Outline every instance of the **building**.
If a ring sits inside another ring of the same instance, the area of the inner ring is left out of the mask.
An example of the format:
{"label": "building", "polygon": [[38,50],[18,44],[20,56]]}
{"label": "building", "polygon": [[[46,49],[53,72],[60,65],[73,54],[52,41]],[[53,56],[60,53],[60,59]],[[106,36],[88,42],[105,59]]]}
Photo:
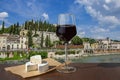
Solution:
{"label": "building", "polygon": [[0,34],[0,50],[6,50],[7,46],[7,36],[10,36],[7,34]]}
{"label": "building", "polygon": [[83,42],[84,47],[84,51],[85,50],[91,49],[90,43],[88,42]]}
{"label": "building", "polygon": [[110,43],[108,47],[110,49],[120,49],[120,42],[112,42],[114,43]]}
{"label": "building", "polygon": [[92,49],[108,50],[117,50],[118,49],[119,51],[120,47],[120,42],[115,42],[108,38],[104,39],[101,39],[97,40],[97,43],[92,44],[91,48],[92,46]]}
{"label": "building", "polygon": [[28,48],[27,41],[27,37],[25,37],[17,35],[1,34],[0,35],[0,43],[1,47],[0,45],[0,50],[14,50],[27,49]]}
{"label": "building", "polygon": [[[35,46],[39,46],[41,42],[41,37],[43,33],[44,40],[46,40],[44,39],[48,36],[47,35],[49,36],[52,43],[55,41],[58,41],[59,39],[56,35],[56,33],[54,32],[40,31],[36,31],[36,34],[40,35],[36,37],[33,37],[33,43]],[[27,34],[28,30],[26,30],[22,29],[20,32],[20,36],[27,36]],[[33,35],[35,34],[35,31],[32,31]],[[45,41],[44,41],[43,46],[45,46]]]}

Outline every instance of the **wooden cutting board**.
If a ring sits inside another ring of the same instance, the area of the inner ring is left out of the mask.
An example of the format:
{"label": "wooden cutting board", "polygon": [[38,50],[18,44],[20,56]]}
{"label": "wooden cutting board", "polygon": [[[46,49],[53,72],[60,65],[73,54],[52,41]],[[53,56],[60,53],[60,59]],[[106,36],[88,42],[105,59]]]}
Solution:
{"label": "wooden cutting board", "polygon": [[41,75],[56,69],[57,68],[64,65],[64,64],[61,63],[55,60],[50,58],[45,58],[47,59],[43,59],[43,60],[48,62],[49,66],[49,68],[46,72],[42,73],[38,72],[40,71],[34,71],[26,72],[25,69],[25,65],[24,64],[22,65],[14,66],[10,67],[6,67],[5,70],[8,71],[13,72],[11,73],[16,74],[24,78],[33,77],[34,76]]}

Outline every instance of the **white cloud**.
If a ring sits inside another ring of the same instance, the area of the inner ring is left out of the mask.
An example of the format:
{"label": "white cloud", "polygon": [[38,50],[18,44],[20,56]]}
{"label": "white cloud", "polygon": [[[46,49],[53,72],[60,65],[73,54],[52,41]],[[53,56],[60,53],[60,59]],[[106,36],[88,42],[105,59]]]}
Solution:
{"label": "white cloud", "polygon": [[94,33],[104,33],[109,32],[109,29],[105,29],[100,27],[95,27],[91,29],[91,32]]}
{"label": "white cloud", "polygon": [[83,30],[82,32],[78,32],[78,34],[77,35],[81,37],[84,37],[85,36],[85,32]]}
{"label": "white cloud", "polygon": [[106,5],[105,4],[103,5],[104,9],[109,10],[111,9]]}
{"label": "white cloud", "polygon": [[94,38],[97,39],[105,39],[106,37],[99,35],[95,35]]}
{"label": "white cloud", "polygon": [[[99,22],[97,23],[101,23],[100,24],[109,26],[112,25],[116,25],[116,26],[120,25],[120,14],[117,13],[120,13],[120,9],[119,11],[120,7],[120,0],[76,0],[75,3],[77,3],[81,5],[84,5],[86,12],[90,15],[95,19]],[[99,4],[96,4],[97,3]]]}
{"label": "white cloud", "polygon": [[88,1],[90,0],[83,0],[85,1],[81,0],[75,0],[74,4],[75,3],[78,3],[83,5],[87,4],[85,5],[90,5],[93,4]]}
{"label": "white cloud", "polygon": [[2,20],[6,18],[7,16],[8,18],[8,13],[6,12],[0,12],[0,20]]}
{"label": "white cloud", "polygon": [[6,0],[6,3],[3,5],[1,5],[3,9],[6,9],[4,10],[9,11],[18,15],[24,18],[29,19],[40,19],[40,14],[41,16],[44,11],[44,9],[45,3],[44,3],[40,0],[41,1],[37,0],[12,0],[14,1],[9,2],[11,1],[7,2]]}
{"label": "white cloud", "polygon": [[86,33],[85,32],[81,27],[77,27],[77,35],[81,37],[84,37]]}
{"label": "white cloud", "polygon": [[105,0],[106,3],[110,3],[112,1],[110,0]]}
{"label": "white cloud", "polygon": [[49,17],[47,13],[43,13],[42,15],[46,21],[47,19],[48,21]]}
{"label": "white cloud", "polygon": [[[84,18],[83,15],[80,15],[81,11],[81,10],[82,9],[84,8],[87,14],[91,16],[91,18],[88,19],[91,19],[92,18],[91,23],[93,20],[93,23],[84,24],[84,26],[79,26],[84,29],[83,30],[79,30],[78,33],[78,34],[82,34],[80,33],[83,32],[86,34],[83,36],[94,38],[104,38],[109,37],[113,39],[117,39],[120,40],[119,33],[120,35],[120,13],[119,15],[120,11],[120,0],[75,0],[74,4],[76,8],[77,6],[81,8],[81,9],[78,9],[76,14],[78,14],[77,16]],[[75,7],[73,11],[77,10],[75,9]],[[83,14],[85,13],[83,12],[82,12]],[[79,23],[78,25],[80,25]]]}

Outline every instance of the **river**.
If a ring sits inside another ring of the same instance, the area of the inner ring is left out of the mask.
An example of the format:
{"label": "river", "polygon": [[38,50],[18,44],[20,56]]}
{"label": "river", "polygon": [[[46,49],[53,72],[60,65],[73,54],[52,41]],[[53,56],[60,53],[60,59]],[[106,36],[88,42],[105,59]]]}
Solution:
{"label": "river", "polygon": [[95,56],[97,55],[87,56],[83,56],[79,58],[76,59],[72,59],[73,62],[78,63],[120,63],[120,52],[119,54],[115,54],[103,55],[99,55]]}

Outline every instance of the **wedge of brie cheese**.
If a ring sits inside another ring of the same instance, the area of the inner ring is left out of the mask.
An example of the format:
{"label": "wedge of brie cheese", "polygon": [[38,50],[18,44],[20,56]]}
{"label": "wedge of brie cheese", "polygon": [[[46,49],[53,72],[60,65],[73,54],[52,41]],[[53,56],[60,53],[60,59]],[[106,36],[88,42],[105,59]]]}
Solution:
{"label": "wedge of brie cheese", "polygon": [[41,55],[37,55],[30,57],[30,61],[31,63],[40,64],[42,63],[42,60]]}
{"label": "wedge of brie cheese", "polygon": [[47,61],[43,61],[43,63],[42,64],[38,64],[38,71],[41,73],[46,72],[49,68],[48,62]]}
{"label": "wedge of brie cheese", "polygon": [[26,62],[25,67],[26,72],[37,70],[38,70],[38,64],[33,63],[29,62]]}

